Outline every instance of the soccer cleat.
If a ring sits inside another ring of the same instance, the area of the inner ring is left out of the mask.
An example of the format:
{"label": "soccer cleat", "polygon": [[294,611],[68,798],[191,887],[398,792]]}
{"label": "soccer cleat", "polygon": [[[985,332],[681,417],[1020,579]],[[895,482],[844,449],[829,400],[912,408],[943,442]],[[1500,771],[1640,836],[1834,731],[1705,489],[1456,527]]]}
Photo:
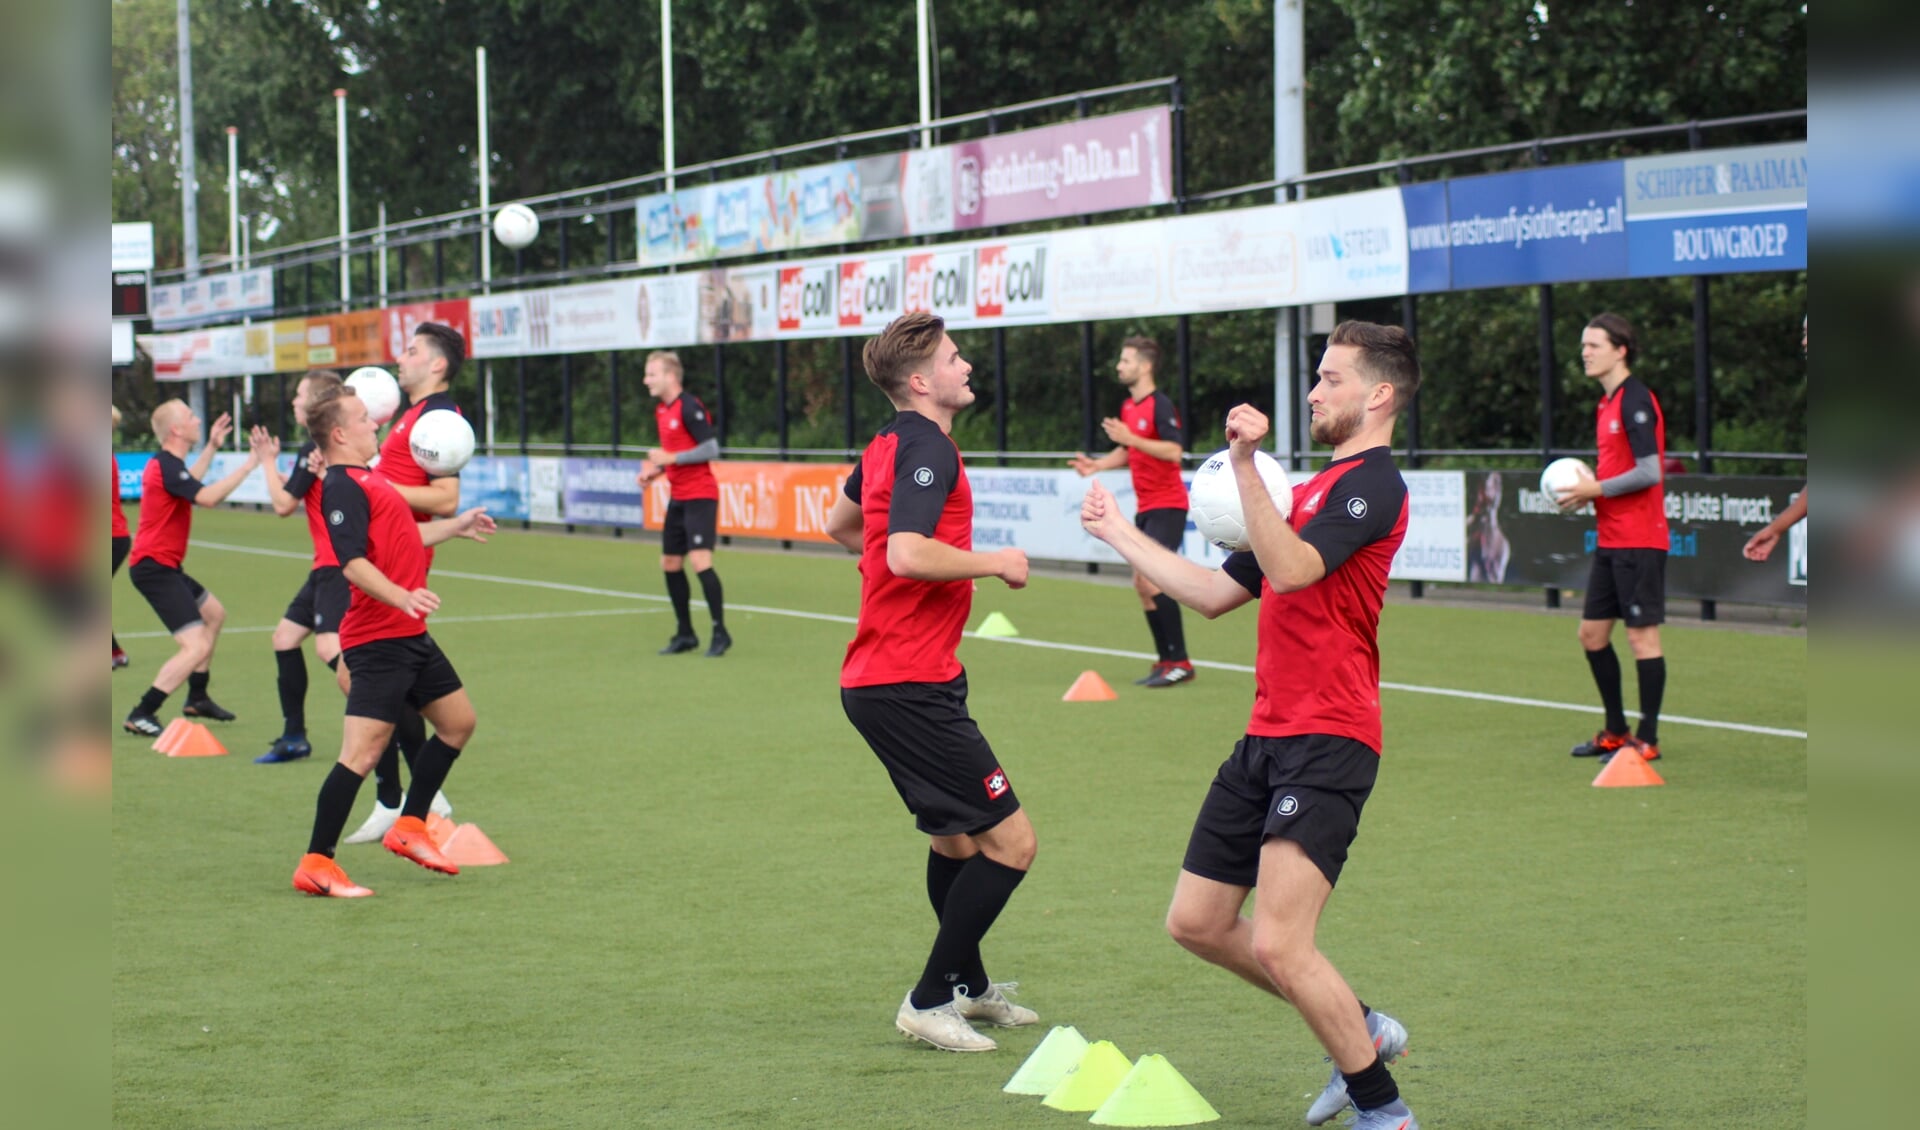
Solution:
{"label": "soccer cleat", "polygon": [[374,810],[360,828],[345,838],[344,843],[355,844],[379,842],[394,825],[400,815],[401,810],[398,806],[390,808],[376,802]]}
{"label": "soccer cleat", "polygon": [[960,1003],[965,994],[957,989],[955,999],[933,1008],[923,1010],[913,1007],[910,992],[903,1002],[896,1016],[896,1028],[907,1037],[928,1043],[941,1050],[957,1052],[983,1052],[997,1049],[996,1041],[975,1031],[960,1012]]}
{"label": "soccer cleat", "polygon": [[1595,734],[1594,738],[1571,749],[1571,756],[1578,757],[1609,756],[1627,743],[1630,739],[1629,735],[1612,733],[1604,729]]}
{"label": "soccer cleat", "polygon": [[401,816],[383,838],[382,843],[386,849],[423,867],[450,875],[458,875],[459,867],[443,856],[430,837],[423,821],[418,818]]}
{"label": "soccer cleat", "polygon": [[705,654],[706,657],[715,658],[723,656],[732,645],[731,637],[724,627],[717,624],[713,627],[710,639],[710,645]]}
{"label": "soccer cleat", "polygon": [[130,663],[130,659],[125,651],[115,646],[112,651],[112,669],[116,670],[127,667]]}
{"label": "soccer cleat", "polygon": [[304,735],[284,735],[275,739],[264,754],[254,759],[255,764],[277,764],[302,759],[311,755],[312,751],[311,745]]}
{"label": "soccer cleat", "polygon": [[1190,682],[1197,676],[1190,661],[1177,661],[1162,664],[1159,671],[1147,679],[1142,685],[1149,688],[1167,687]]}
{"label": "soccer cleat", "polygon": [[233,721],[238,716],[215,703],[210,697],[188,700],[183,706],[182,713],[189,717],[203,718],[222,722]]}
{"label": "soccer cleat", "polygon": [[126,732],[147,737],[158,737],[165,729],[154,715],[142,712],[136,709],[123,721],[123,728]]}
{"label": "soccer cleat", "polygon": [[333,858],[317,853],[311,853],[304,855],[292,878],[292,885],[297,890],[321,897],[348,898],[366,897],[374,894],[373,890],[354,884]]}
{"label": "soccer cleat", "polygon": [[690,633],[678,633],[669,640],[666,646],[659,651],[659,655],[670,655],[693,651],[699,647],[698,637]]}
{"label": "soccer cleat", "polygon": [[[1625,740],[1620,748],[1633,748],[1641,757],[1644,761],[1651,762],[1659,759],[1661,755],[1657,744],[1647,742],[1637,737],[1630,737]],[[1603,763],[1610,760],[1617,749],[1605,754],[1602,758]]]}
{"label": "soccer cleat", "polygon": [[[1405,1027],[1396,1020],[1374,1009],[1367,1016],[1368,1033],[1381,1060],[1390,1063],[1405,1053],[1408,1037]],[[1311,1106],[1305,1120],[1310,1125],[1321,1125],[1329,1121],[1350,1105],[1346,1081],[1341,1072],[1335,1067],[1324,1090]]]}
{"label": "soccer cleat", "polygon": [[1135,686],[1147,686],[1161,674],[1166,664],[1157,661],[1146,675],[1134,681]]}
{"label": "soccer cleat", "polygon": [[1353,1130],[1419,1130],[1419,1124],[1404,1102],[1397,1101],[1385,1107],[1360,1112],[1357,1120],[1352,1123]]}
{"label": "soccer cleat", "polygon": [[1009,997],[1017,988],[1018,982],[991,983],[987,992],[977,998],[964,995],[964,986],[956,1003],[962,1016],[970,1021],[981,1021],[997,1027],[1016,1027],[1034,1024],[1040,1019],[1035,1011],[1012,1003]]}
{"label": "soccer cleat", "polygon": [[444,819],[450,819],[453,812],[453,807],[442,791],[437,791],[430,805],[430,814],[439,816]]}

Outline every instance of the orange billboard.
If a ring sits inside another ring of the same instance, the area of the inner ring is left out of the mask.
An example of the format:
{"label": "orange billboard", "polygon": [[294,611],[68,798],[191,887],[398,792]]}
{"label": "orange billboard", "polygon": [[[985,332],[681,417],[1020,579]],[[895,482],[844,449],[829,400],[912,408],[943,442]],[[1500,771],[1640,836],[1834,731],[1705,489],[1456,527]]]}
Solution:
{"label": "orange billboard", "polygon": [[[719,535],[827,543],[826,519],[852,470],[853,464],[802,464],[722,461],[712,464],[720,491],[717,525]],[[644,525],[656,531],[662,527],[670,493],[664,477],[652,483],[644,494]]]}
{"label": "orange billboard", "polygon": [[344,368],[383,364],[388,360],[383,337],[383,310],[376,309],[306,319],[306,362],[308,366]]}

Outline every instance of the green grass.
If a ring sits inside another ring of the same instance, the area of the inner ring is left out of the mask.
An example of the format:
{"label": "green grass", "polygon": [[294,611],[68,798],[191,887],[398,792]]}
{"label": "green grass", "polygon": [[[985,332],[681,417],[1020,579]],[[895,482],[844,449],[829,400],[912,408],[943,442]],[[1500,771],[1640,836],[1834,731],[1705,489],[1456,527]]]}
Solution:
{"label": "green grass", "polygon": [[[1133,690],[1142,661],[969,639],[972,705],[1039,829],[1038,864],[987,941],[988,966],[1043,1015],[989,1056],[950,1056],[899,1040],[890,1020],[932,937],[921,877],[926,845],[839,708],[835,686],[848,625],[738,610],[728,615],[738,646],[724,661],[653,655],[672,629],[661,602],[445,577],[466,571],[655,595],[663,592],[651,543],[516,533],[443,549],[435,582],[447,618],[620,609],[627,615],[441,624],[434,631],[474,694],[481,729],[447,785],[460,819],[479,823],[514,861],[447,880],[371,847],[343,847],[339,858],[378,898],[346,903],[303,898],[288,887],[339,732],[339,696],[311,661],[314,760],[275,768],[248,763],[279,730],[267,634],[226,635],[212,689],[242,720],[217,729],[235,756],[180,762],[118,737],[113,838],[114,1122],[131,1127],[1064,1127],[1085,1121],[998,1090],[1054,1022],[1170,1059],[1235,1127],[1295,1125],[1326,1072],[1318,1045],[1292,1011],[1177,949],[1160,926],[1192,818],[1214,769],[1246,722],[1252,676],[1217,670],[1166,694]],[[1595,715],[1386,691],[1387,758],[1320,943],[1363,996],[1409,1024],[1413,1053],[1395,1068],[1405,1094],[1428,1127],[1680,1127],[1737,1113],[1748,1126],[1802,1126],[1806,1117],[1806,742],[1669,723],[1661,789],[1596,790],[1566,747],[1594,729]],[[1387,680],[1585,704],[1593,689],[1563,615],[1396,605],[1384,613],[1382,645]],[[1668,710],[1680,715],[1806,729],[1804,637],[1670,628]],[[1140,651],[1146,636],[1130,590],[1044,575],[1018,594],[983,582],[973,618],[1004,610],[1027,638]],[[729,603],[850,615],[858,597],[852,562],[835,557],[722,551]],[[187,564],[230,608],[230,628],[271,626],[302,579],[301,561],[197,547]],[[198,539],[301,553],[305,523],[225,511],[197,516]],[[1250,664],[1254,615],[1187,623],[1197,658]],[[135,666],[114,678],[115,718],[127,711],[171,645],[125,638]],[[1062,704],[1058,696],[1088,666],[1123,691],[1112,704]],[[123,577],[112,589],[122,637],[159,626]]]}

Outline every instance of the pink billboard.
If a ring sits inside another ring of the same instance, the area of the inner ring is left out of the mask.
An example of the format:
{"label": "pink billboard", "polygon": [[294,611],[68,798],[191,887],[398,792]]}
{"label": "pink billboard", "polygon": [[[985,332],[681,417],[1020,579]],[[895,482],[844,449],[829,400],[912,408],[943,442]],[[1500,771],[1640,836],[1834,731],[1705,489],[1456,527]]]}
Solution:
{"label": "pink billboard", "polygon": [[952,145],[954,228],[963,230],[1169,203],[1172,192],[1171,125],[1168,107],[1101,116]]}

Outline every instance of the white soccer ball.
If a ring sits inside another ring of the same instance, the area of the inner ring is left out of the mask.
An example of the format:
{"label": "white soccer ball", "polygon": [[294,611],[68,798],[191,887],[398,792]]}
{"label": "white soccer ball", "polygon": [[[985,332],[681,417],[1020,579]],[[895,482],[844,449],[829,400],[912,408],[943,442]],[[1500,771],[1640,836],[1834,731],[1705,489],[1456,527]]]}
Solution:
{"label": "white soccer ball", "polygon": [[506,247],[517,250],[525,247],[532,243],[539,231],[539,219],[532,210],[524,204],[514,203],[500,208],[495,214],[492,225],[495,236]]}
{"label": "white soccer ball", "polygon": [[1591,468],[1580,459],[1569,457],[1554,460],[1543,469],[1540,478],[1540,490],[1550,504],[1559,505],[1560,501],[1558,491],[1571,487],[1582,481],[1590,481],[1596,478]]}
{"label": "white soccer ball", "polygon": [[457,475],[474,454],[475,437],[472,427],[457,411],[445,409],[424,412],[414,421],[409,439],[411,451],[417,464],[431,476],[438,477]]}
{"label": "white soccer ball", "polygon": [[375,366],[367,366],[355,370],[344,381],[366,405],[369,417],[375,425],[382,425],[392,418],[400,403],[401,391],[394,377],[385,369]]}
{"label": "white soccer ball", "polygon": [[[1219,549],[1237,553],[1248,548],[1245,516],[1234,471],[1227,451],[1223,450],[1209,457],[1194,473],[1189,491],[1190,513],[1200,534]],[[1255,465],[1281,517],[1289,517],[1292,505],[1292,488],[1285,470],[1280,463],[1264,451],[1256,451]]]}

